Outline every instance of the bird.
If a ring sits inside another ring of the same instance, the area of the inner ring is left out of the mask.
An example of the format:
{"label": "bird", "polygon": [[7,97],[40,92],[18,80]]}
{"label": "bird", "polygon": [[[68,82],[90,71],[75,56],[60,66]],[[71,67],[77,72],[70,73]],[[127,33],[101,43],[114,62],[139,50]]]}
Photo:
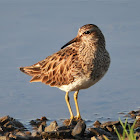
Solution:
{"label": "bird", "polygon": [[[106,48],[105,42],[105,38],[102,32],[97,25],[93,24],[86,24],[79,28],[78,32],[76,37],[67,43],[64,46],[63,45],[59,51],[47,57],[43,60],[36,63],[30,66],[20,67],[20,70],[26,74],[32,77],[30,81],[31,82],[41,82],[52,87],[56,87],[66,92],[65,96],[65,100],[70,114],[70,120],[76,119],[74,120],[82,119],[79,109],[78,102],[78,96],[79,90],[86,89],[90,87],[99,81],[105,74],[108,70],[110,63],[110,56]],[[69,94],[69,93],[73,91],[74,91],[74,98],[76,110],[77,115],[75,117],[74,115],[71,108]]]}

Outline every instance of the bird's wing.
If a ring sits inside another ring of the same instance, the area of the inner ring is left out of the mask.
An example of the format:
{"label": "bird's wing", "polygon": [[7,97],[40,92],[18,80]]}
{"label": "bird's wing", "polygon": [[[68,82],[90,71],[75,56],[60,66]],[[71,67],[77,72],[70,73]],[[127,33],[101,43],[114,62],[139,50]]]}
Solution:
{"label": "bird's wing", "polygon": [[31,66],[27,67],[21,67],[20,70],[27,74],[31,76],[33,76],[30,82],[42,82],[48,85],[53,86],[58,86],[58,87],[62,85],[67,85],[73,81],[74,81],[74,76],[73,74],[77,71],[74,71],[76,66],[78,63],[78,58],[77,49],[72,47],[67,47],[63,49],[41,61]]}

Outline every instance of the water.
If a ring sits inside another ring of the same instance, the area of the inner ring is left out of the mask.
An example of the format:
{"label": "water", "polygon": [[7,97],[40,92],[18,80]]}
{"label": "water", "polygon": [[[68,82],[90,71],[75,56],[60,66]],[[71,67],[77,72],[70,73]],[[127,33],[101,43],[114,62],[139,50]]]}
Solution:
{"label": "water", "polygon": [[[0,116],[9,115],[15,118],[17,118],[23,121],[27,121],[35,118],[39,118],[44,115],[51,120],[62,120],[69,117],[69,113],[64,99],[65,93],[56,88],[52,88],[40,83],[29,83],[30,77],[18,71],[20,66],[27,66],[33,64],[59,50],[63,45],[76,36],[79,27],[89,23],[98,25],[101,29],[106,38],[107,50],[109,51],[111,58],[111,64],[108,72],[102,80],[87,90],[81,90],[79,94],[79,104],[82,117],[87,120],[87,122],[98,120],[102,121],[109,120],[116,120],[120,116],[118,112],[128,112],[132,110],[140,108],[140,103],[139,101],[140,97],[139,93],[140,89],[140,48],[139,44],[140,20],[140,16],[139,1],[131,1],[127,0],[119,1],[92,1],[84,0],[68,1],[62,0],[58,1],[50,0],[45,1],[29,0],[20,1],[18,0],[0,0],[0,74],[1,83],[0,81]],[[74,107],[73,94],[70,94],[72,108],[73,108],[75,114],[76,112]]]}

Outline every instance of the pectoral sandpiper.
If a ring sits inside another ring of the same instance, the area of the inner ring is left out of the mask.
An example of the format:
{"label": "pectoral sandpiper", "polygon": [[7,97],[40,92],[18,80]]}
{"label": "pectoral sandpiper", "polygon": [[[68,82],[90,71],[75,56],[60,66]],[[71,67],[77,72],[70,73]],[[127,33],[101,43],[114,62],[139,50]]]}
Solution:
{"label": "pectoral sandpiper", "polygon": [[[109,67],[110,63],[110,57],[105,47],[105,41],[104,36],[101,31],[96,25],[90,24],[86,24],[79,29],[77,36],[62,47],[61,50],[49,56],[45,59],[31,66],[24,67],[20,67],[20,70],[26,74],[27,74],[33,77],[30,81],[31,82],[41,82],[47,85],[49,85],[53,87],[56,87],[66,92],[65,98],[70,114],[70,119],[77,118],[75,119],[80,119],[81,117],[79,110],[77,99],[79,90],[88,88],[93,85],[101,79],[107,71]],[[78,114],[74,117],[69,101],[69,92],[71,92],[72,91],[76,91],[74,94],[74,99],[77,113]]]}

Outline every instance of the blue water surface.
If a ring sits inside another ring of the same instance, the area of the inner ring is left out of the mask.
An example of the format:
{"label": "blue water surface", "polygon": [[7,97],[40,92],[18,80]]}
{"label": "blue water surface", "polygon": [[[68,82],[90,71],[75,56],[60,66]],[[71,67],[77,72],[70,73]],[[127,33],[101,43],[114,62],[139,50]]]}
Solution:
{"label": "blue water surface", "polygon": [[[64,0],[23,0],[25,1],[17,0],[0,0],[0,116],[8,115],[23,120],[29,120],[35,118],[39,118],[44,115],[48,118],[55,120],[69,118],[69,113],[64,99],[65,93],[59,89],[50,87],[40,83],[29,83],[30,77],[20,72],[18,67],[31,65],[45,58],[53,53],[58,51],[63,45],[76,36],[79,27],[89,23],[98,25],[105,36],[106,42],[106,47],[110,54],[111,58],[111,64],[109,70],[103,79],[93,86],[88,89],[80,91],[78,100],[82,117],[87,120],[95,121],[96,120],[104,121],[109,119],[114,120],[118,119],[119,115],[118,112],[127,112],[140,108],[140,44],[139,46],[140,38],[140,7],[139,9],[140,1],[122,0],[114,1],[108,0],[107,1],[101,0],[98,1],[94,0],[70,0],[72,1]],[[72,108],[76,114],[73,98],[73,93],[70,95]]]}

